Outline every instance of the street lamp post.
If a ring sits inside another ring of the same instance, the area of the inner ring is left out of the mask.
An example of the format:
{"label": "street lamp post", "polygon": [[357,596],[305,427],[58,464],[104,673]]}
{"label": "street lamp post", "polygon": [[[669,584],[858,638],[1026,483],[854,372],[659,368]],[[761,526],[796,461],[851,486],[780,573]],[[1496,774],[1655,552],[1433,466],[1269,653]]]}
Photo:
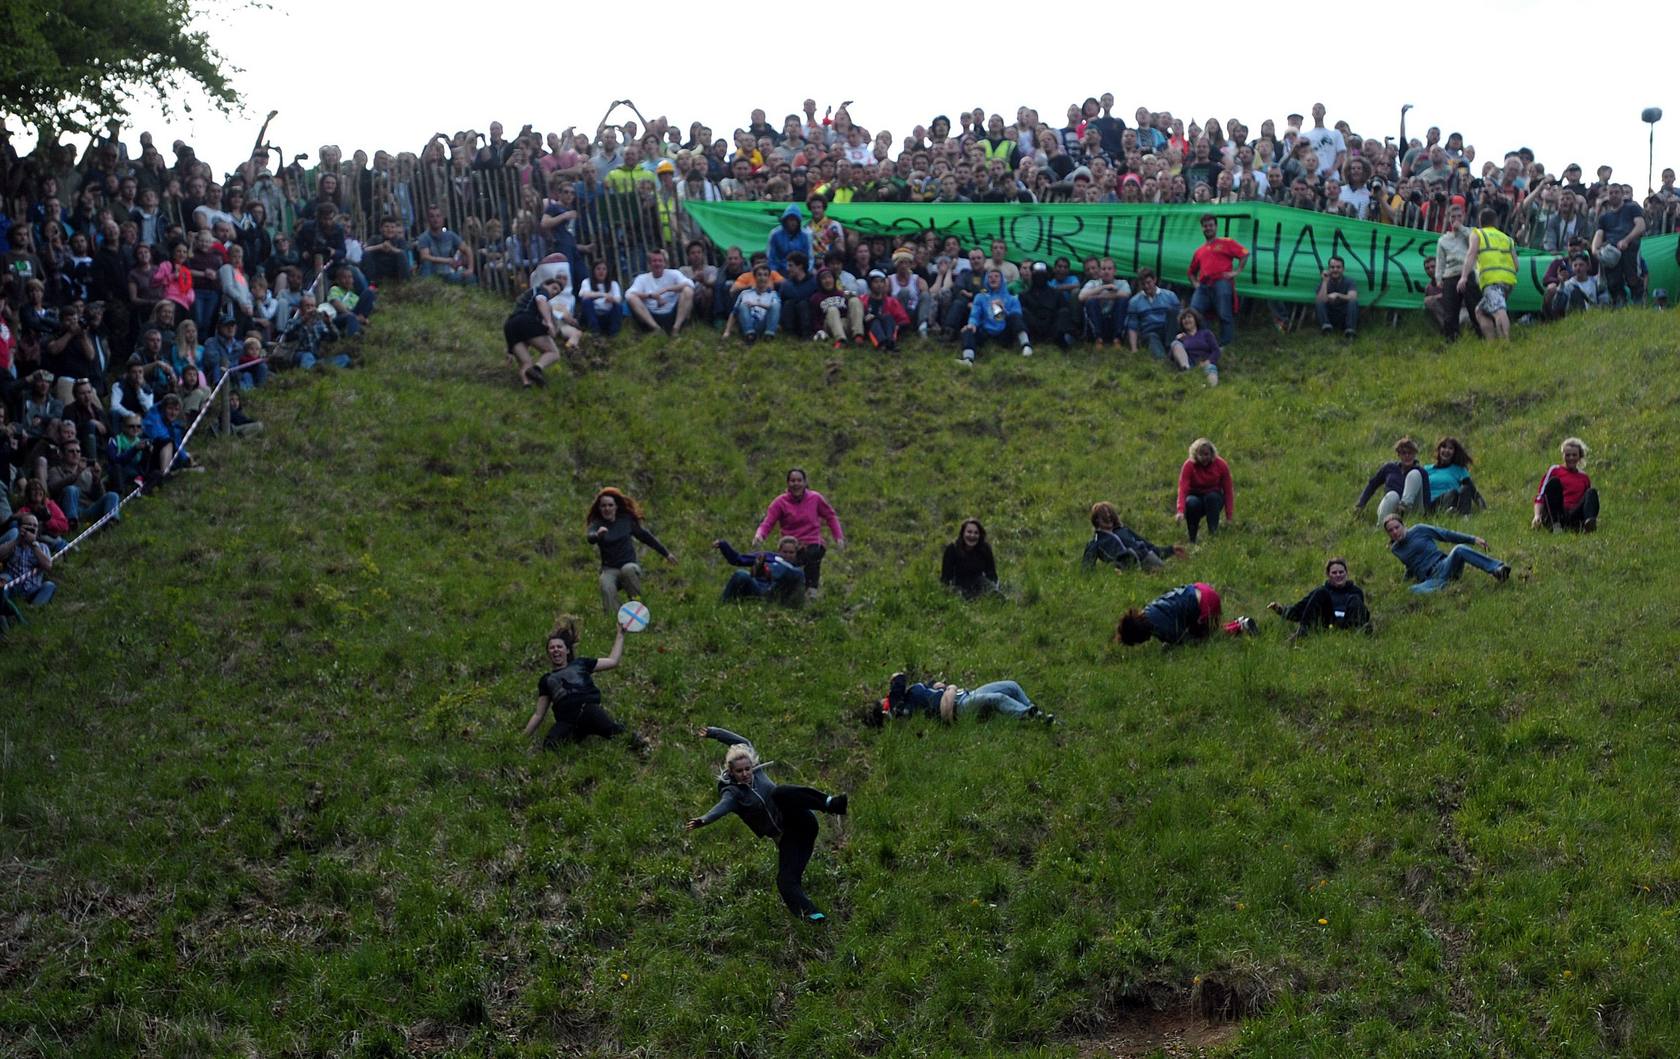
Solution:
{"label": "street lamp post", "polygon": [[1654,185],[1652,179],[1654,164],[1654,131],[1655,123],[1659,121],[1663,115],[1662,109],[1658,107],[1649,107],[1642,110],[1641,119],[1650,126],[1650,131],[1648,147],[1648,195],[1654,191]]}

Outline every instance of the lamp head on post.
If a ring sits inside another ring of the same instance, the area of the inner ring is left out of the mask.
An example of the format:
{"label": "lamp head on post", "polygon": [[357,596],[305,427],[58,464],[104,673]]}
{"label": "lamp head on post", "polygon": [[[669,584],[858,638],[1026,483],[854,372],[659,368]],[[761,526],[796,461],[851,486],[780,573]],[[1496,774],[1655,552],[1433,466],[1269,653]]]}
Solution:
{"label": "lamp head on post", "polygon": [[1648,147],[1648,195],[1653,190],[1652,175],[1654,164],[1654,126],[1664,116],[1661,107],[1646,107],[1641,114],[1641,120],[1647,123],[1650,127]]}

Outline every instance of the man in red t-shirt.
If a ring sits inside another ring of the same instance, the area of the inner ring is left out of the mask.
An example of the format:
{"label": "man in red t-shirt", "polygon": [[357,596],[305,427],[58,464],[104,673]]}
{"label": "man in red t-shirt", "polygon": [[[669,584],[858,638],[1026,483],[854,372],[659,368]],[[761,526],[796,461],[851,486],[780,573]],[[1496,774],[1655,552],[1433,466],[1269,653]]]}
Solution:
{"label": "man in red t-shirt", "polygon": [[1195,251],[1187,272],[1195,285],[1190,305],[1207,319],[1216,315],[1220,321],[1220,347],[1228,348],[1234,340],[1235,278],[1240,272],[1249,253],[1248,249],[1235,240],[1217,235],[1217,217],[1205,213],[1200,220],[1206,243]]}

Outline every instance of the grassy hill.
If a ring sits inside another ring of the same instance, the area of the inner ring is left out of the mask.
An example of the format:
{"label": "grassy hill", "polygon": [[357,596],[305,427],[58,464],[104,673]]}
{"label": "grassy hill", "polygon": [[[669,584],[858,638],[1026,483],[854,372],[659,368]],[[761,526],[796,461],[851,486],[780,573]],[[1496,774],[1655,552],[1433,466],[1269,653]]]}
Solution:
{"label": "grassy hill", "polygon": [[[1231,354],[1219,389],[1113,352],[992,357],[965,374],[942,346],[891,357],[788,343],[747,350],[697,328],[672,346],[628,340],[519,393],[501,357],[501,305],[485,295],[425,289],[391,302],[353,371],[282,378],[249,401],[266,435],[202,446],[212,471],[148,500],[63,569],[58,600],[0,646],[0,1053],[22,1056],[167,1056],[1099,1054],[1670,1056],[1680,1052],[1677,657],[1675,316],[1627,312],[1520,331],[1510,346],[1444,345],[1423,330],[1373,331],[1356,342],[1253,335]],[[647,562],[652,625],[600,681],[609,709],[653,740],[646,760],[613,743],[542,755],[520,738],[555,613],[584,615],[584,654],[611,645],[581,524],[591,495],[608,483],[636,494],[680,563]],[[1503,587],[1475,572],[1433,599],[1411,596],[1370,517],[1350,513],[1363,481],[1401,433],[1463,437],[1491,507],[1471,524],[1518,573]],[[692,735],[705,722],[750,734],[782,780],[853,792],[851,816],[823,832],[807,883],[830,923],[793,922],[774,895],[774,850],[733,821],[689,835],[680,824],[712,803],[719,748]],[[718,535],[743,545],[793,464],[837,505],[853,546],[826,562],[824,598],[801,611],[719,606]],[[1078,568],[1090,502],[1110,498],[1145,536],[1172,541],[1172,489],[1188,441],[1214,437],[1237,480],[1236,524],[1157,576]],[[852,718],[898,668],[968,683],[1013,676],[1062,721],[1052,732],[999,721],[864,732]],[[1264,637],[1173,651],[1108,645],[1120,611],[1190,579],[1218,584],[1228,612],[1260,616]],[[1376,638],[1320,636],[1290,646],[1263,604],[1310,588],[1330,553],[1347,555],[1379,618]],[[1534,483],[1567,433],[1586,437],[1606,516],[1596,537],[1538,535],[1527,528]],[[1008,597],[966,604],[937,586],[939,550],[969,514],[989,526]]]}

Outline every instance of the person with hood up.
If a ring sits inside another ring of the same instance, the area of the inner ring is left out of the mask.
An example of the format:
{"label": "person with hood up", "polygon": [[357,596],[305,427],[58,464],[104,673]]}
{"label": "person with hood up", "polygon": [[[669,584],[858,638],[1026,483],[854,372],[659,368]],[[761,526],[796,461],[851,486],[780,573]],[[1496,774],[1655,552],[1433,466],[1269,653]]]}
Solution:
{"label": "person with hood up", "polygon": [[770,234],[767,247],[768,262],[772,271],[787,275],[789,254],[796,251],[803,253],[807,262],[818,259],[810,232],[803,227],[803,217],[799,205],[790,203],[782,215],[778,227]]}
{"label": "person with hood up", "polygon": [[1022,355],[1030,357],[1033,351],[1028,339],[1019,298],[1005,289],[1002,271],[993,270],[986,273],[984,290],[973,298],[968,321],[962,330],[963,352],[958,362],[971,367],[978,349],[988,339],[1002,342],[1007,338],[1018,341]]}
{"label": "person with hood up", "polygon": [[1073,342],[1072,316],[1067,295],[1052,284],[1049,266],[1040,260],[1031,266],[1029,285],[1020,298],[1029,341],[1053,341],[1063,349],[1071,349]]}

